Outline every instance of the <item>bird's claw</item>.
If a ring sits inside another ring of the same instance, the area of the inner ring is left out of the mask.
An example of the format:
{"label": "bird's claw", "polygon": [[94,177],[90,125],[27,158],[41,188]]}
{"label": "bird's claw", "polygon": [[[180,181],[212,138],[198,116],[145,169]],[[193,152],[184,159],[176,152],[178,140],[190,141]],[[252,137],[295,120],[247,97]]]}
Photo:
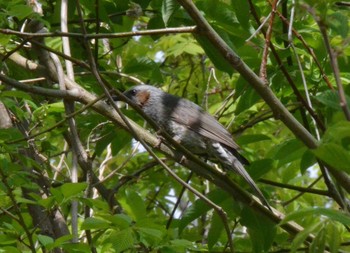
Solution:
{"label": "bird's claw", "polygon": [[160,130],[156,132],[157,141],[154,146],[154,148],[160,148],[161,145],[164,141],[165,140],[163,136],[160,135],[161,131]]}

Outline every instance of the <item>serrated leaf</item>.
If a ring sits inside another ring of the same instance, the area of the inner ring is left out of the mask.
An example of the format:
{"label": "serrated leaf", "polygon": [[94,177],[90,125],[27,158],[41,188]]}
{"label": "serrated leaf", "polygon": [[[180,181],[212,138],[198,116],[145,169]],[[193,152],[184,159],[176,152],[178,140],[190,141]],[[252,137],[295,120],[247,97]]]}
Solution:
{"label": "serrated leaf", "polygon": [[253,106],[254,105],[261,99],[257,92],[250,86],[247,86],[245,92],[242,94],[236,107],[235,114],[237,114],[237,115]]}
{"label": "serrated leaf", "polygon": [[322,229],[319,230],[316,235],[310,246],[309,251],[311,253],[315,253],[324,252],[325,250],[325,231],[323,226]]}
{"label": "serrated leaf", "polygon": [[203,50],[193,38],[184,37],[180,35],[175,37],[171,39],[177,42],[169,48],[167,52],[169,56],[173,55],[173,56],[177,57],[183,54],[184,53],[186,53],[190,55],[195,55],[204,54]]}
{"label": "serrated leaf", "polygon": [[4,246],[6,247],[1,247],[0,250],[1,253],[21,253],[24,251],[21,251],[14,247],[10,246]]}
{"label": "serrated leaf", "polygon": [[79,183],[66,183],[61,186],[61,191],[64,197],[67,199],[71,197],[81,193],[86,189],[87,185],[87,183],[83,182]]}
{"label": "serrated leaf", "polygon": [[109,221],[108,223],[107,221],[97,218],[93,217],[89,217],[85,219],[82,224],[81,227],[82,230],[101,229],[105,229],[109,227],[110,227]]}
{"label": "serrated leaf", "polygon": [[236,16],[238,20],[242,27],[247,28],[249,28],[249,23],[250,9],[248,1],[244,0],[231,0],[231,4],[233,7],[235,11]]}
{"label": "serrated leaf", "polygon": [[7,15],[12,16],[14,16],[20,20],[21,20],[32,14],[33,12],[32,8],[27,5],[24,5],[19,4],[15,5],[10,5],[10,7],[7,12]]}
{"label": "serrated leaf", "polygon": [[36,201],[35,201],[21,197],[16,197],[16,201],[19,203],[30,204],[35,205],[37,204]]}
{"label": "serrated leaf", "polygon": [[349,151],[345,149],[341,146],[334,143],[324,143],[326,144],[321,144],[317,149],[313,150],[311,150],[318,158],[337,169],[345,171],[350,174],[350,156]]}
{"label": "serrated leaf", "polygon": [[153,82],[160,83],[164,82],[163,81],[162,73],[160,72],[159,65],[155,62],[149,58],[145,57],[141,57],[137,58],[134,58],[125,64],[124,71],[125,73],[138,74],[142,74],[144,78],[146,77],[151,78]]}
{"label": "serrated leaf", "polygon": [[279,149],[276,153],[275,155],[275,159],[279,160],[278,166],[281,166],[287,163],[297,160],[299,160],[302,155],[307,149],[303,143],[300,140],[294,139],[285,142],[281,145]]}
{"label": "serrated leaf", "polygon": [[142,199],[140,195],[133,190],[129,189],[128,189],[126,193],[125,199],[120,199],[120,203],[121,203],[123,207],[132,218],[137,221],[137,220],[141,220],[146,217],[146,208],[144,200]]}
{"label": "serrated leaf", "polygon": [[65,235],[60,237],[56,239],[54,243],[51,246],[51,248],[58,247],[60,247],[65,244],[71,241],[73,237],[73,235],[69,234],[70,235]]}
{"label": "serrated leaf", "polygon": [[263,134],[246,134],[248,135],[243,135],[238,138],[237,140],[237,144],[241,145],[239,146],[246,145],[251,143],[255,143],[261,141],[270,140],[272,139],[268,136]]}
{"label": "serrated leaf", "polygon": [[327,244],[329,247],[331,253],[338,253],[339,251],[338,252],[341,243],[340,240],[340,235],[339,237],[340,232],[334,222],[328,222],[326,228],[326,238]]}
{"label": "serrated leaf", "polygon": [[274,240],[276,233],[276,227],[274,223],[270,220],[264,216],[253,211],[249,208],[245,207],[242,212],[241,221],[240,221],[242,225],[247,227],[250,238],[253,246],[254,252],[267,252],[271,246]]}
{"label": "serrated leaf", "polygon": [[13,98],[13,97],[25,99],[30,100],[31,98],[31,97],[27,92],[15,90],[8,90],[6,91],[2,91],[1,94],[2,97],[9,97]]}
{"label": "serrated leaf", "polygon": [[320,222],[304,228],[304,230],[298,233],[292,242],[290,252],[292,253],[296,253],[301,245],[303,244],[307,237],[315,231],[316,231],[322,226],[322,222]]}
{"label": "serrated leaf", "polygon": [[47,112],[54,113],[64,113],[65,111],[63,102],[57,102],[55,103],[51,103],[47,105]]}
{"label": "serrated leaf", "polygon": [[48,236],[44,235],[38,235],[38,239],[41,244],[45,247],[46,247],[50,244],[53,244],[54,243],[54,239]]}
{"label": "serrated leaf", "polygon": [[233,74],[234,70],[233,68],[225,58],[221,56],[221,54],[216,47],[214,47],[208,39],[204,36],[194,35],[197,40],[205,52],[207,56],[208,56],[215,66],[217,68],[220,70],[225,72],[231,75]]}
{"label": "serrated leaf", "polygon": [[[179,223],[179,229],[180,233],[187,225],[207,212],[213,208],[210,206],[202,200],[198,198],[193,204],[190,208],[188,208],[182,217]],[[219,204],[229,197],[227,193],[222,191],[223,190],[215,190],[206,195],[208,196],[207,197],[214,202],[214,203]]]}
{"label": "serrated leaf", "polygon": [[170,19],[174,12],[179,9],[180,6],[176,0],[163,0],[162,2],[162,6],[161,10],[163,21],[166,28]]}
{"label": "serrated leaf", "polygon": [[210,224],[210,228],[208,234],[208,246],[209,250],[212,250],[215,245],[218,241],[223,230],[224,230],[224,226],[223,221],[219,215],[215,212],[214,211]]}
{"label": "serrated leaf", "polygon": [[137,231],[140,237],[140,241],[147,246],[155,245],[159,243],[162,239],[164,234],[164,232],[161,228],[157,229],[155,228],[141,227],[137,227]]}
{"label": "serrated leaf", "polygon": [[306,170],[316,163],[316,158],[314,154],[309,150],[306,150],[302,156],[300,164],[300,169],[302,174],[304,174]]}
{"label": "serrated leaf", "polygon": [[335,210],[324,208],[306,208],[308,209],[303,209],[289,214],[282,220],[280,224],[284,224],[289,221],[294,220],[305,218],[307,216],[315,215],[319,216],[321,215],[325,216],[334,221],[337,221],[345,225],[349,226],[350,224],[350,216],[347,214],[337,210]]}
{"label": "serrated leaf", "polygon": [[76,253],[91,253],[91,249],[89,245],[85,243],[67,243],[60,246],[67,252]]}
{"label": "serrated leaf", "polygon": [[258,160],[251,163],[248,169],[248,171],[251,177],[255,180],[259,179],[260,178],[277,166],[275,166],[275,161],[271,159],[261,159],[263,160]]}
{"label": "serrated leaf", "polygon": [[[340,104],[338,93],[335,91],[328,90],[321,93],[315,97],[318,101],[330,108],[334,109],[339,110],[341,109]],[[347,95],[345,95],[346,99],[348,105],[350,105],[350,97]]]}
{"label": "serrated leaf", "polygon": [[117,214],[110,218],[110,221],[120,229],[124,229],[130,226],[132,222],[132,219],[128,216],[124,214]]}
{"label": "serrated leaf", "polygon": [[332,30],[334,30],[344,39],[347,37],[349,29],[348,22],[348,17],[342,13],[340,12],[336,12],[334,13],[333,13],[329,16],[327,24],[328,25],[330,26]]}
{"label": "serrated leaf", "polygon": [[[0,245],[12,244],[16,242],[17,238],[14,236],[4,234],[0,234]],[[3,247],[2,245],[1,247]]]}
{"label": "serrated leaf", "polygon": [[22,133],[17,129],[19,128],[14,128],[10,127],[12,128],[6,128],[8,129],[2,128],[0,130],[0,143],[4,141],[8,141],[22,139],[23,137]]}
{"label": "serrated leaf", "polygon": [[121,252],[133,247],[135,241],[134,237],[134,233],[132,229],[130,228],[111,234],[110,241],[112,244],[115,251],[116,253]]}

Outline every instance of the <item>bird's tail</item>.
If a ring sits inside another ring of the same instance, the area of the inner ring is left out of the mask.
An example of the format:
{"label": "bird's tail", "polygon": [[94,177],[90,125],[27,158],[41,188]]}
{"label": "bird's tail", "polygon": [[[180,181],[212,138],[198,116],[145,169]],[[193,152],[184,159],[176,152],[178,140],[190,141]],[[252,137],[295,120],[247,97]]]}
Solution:
{"label": "bird's tail", "polygon": [[232,167],[236,173],[243,177],[253,190],[255,194],[266,207],[271,210],[271,208],[268,202],[261,191],[245,169],[240,161],[234,157],[232,163]]}
{"label": "bird's tail", "polygon": [[[229,170],[233,170],[238,174],[243,177],[253,190],[255,194],[260,200],[263,204],[271,210],[271,208],[268,202],[258,187],[245,169],[241,161],[240,161],[242,156],[237,157],[235,154],[238,153],[237,151],[233,152],[229,152],[232,150],[229,150],[224,147],[219,143],[212,143],[212,146],[213,150],[212,150],[215,154],[214,156],[218,159],[225,169]],[[248,164],[248,162],[244,157],[244,159]]]}

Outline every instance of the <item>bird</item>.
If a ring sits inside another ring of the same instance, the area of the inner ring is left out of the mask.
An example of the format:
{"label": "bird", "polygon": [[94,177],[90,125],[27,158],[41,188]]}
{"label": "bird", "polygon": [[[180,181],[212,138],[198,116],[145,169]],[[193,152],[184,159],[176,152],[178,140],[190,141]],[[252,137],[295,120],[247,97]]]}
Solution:
{"label": "bird", "polygon": [[[191,101],[165,92],[158,88],[151,85],[141,84],[132,87],[122,93],[136,105],[161,128],[165,130],[172,138],[196,155],[201,157],[205,157],[210,161],[221,164],[224,170],[233,171],[242,177],[250,186],[262,203],[270,209],[268,202],[254,181],[243,166],[249,164],[248,160],[239,153],[240,148],[233,139],[232,136],[224,126],[202,108]],[[118,96],[115,100],[121,100]]]}

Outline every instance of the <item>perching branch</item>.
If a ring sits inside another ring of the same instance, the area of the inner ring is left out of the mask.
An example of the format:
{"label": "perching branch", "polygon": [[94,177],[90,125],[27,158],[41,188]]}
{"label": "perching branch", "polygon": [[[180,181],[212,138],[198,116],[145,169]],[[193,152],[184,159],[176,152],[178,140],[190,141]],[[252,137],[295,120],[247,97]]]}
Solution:
{"label": "perching branch", "polygon": [[[157,147],[161,152],[175,161],[190,169],[199,175],[209,180],[213,183],[227,192],[235,198],[248,205],[253,209],[270,219],[277,224],[283,219],[284,215],[275,210],[274,214],[264,207],[254,198],[226,176],[220,173],[204,162],[199,160],[193,162],[189,160],[183,159],[183,153],[171,149],[163,143],[159,143],[159,139],[132,121],[128,119],[129,125],[137,132],[138,138],[142,139],[150,146]],[[121,119],[120,115],[107,104],[101,101],[99,101],[93,104],[92,108],[96,111],[121,127],[127,130],[129,129],[125,122]],[[96,101],[96,97],[68,78],[65,78],[66,87],[70,90],[76,90],[79,92],[73,93],[76,95],[74,100],[86,104],[91,104]],[[14,61],[20,66],[24,68],[27,66],[26,62],[30,62],[31,66],[38,70],[43,68],[35,65],[35,63],[19,58],[16,54],[10,55],[9,59]],[[283,225],[283,228],[288,232],[295,235],[304,229],[292,221]],[[110,192],[102,188],[98,188],[100,193],[105,198],[110,195]],[[308,239],[309,241],[313,241],[313,237],[311,234]],[[97,183],[96,188],[100,187]],[[20,62],[16,60],[21,59]]]}
{"label": "perching branch", "polygon": [[[210,25],[192,1],[188,0],[178,0],[178,1],[192,18],[196,25],[199,36],[202,36],[209,40],[214,47],[218,49],[221,54],[234,69],[240,73],[243,78],[249,83],[269,106],[274,113],[275,117],[279,119],[290,129],[293,134],[305,144],[308,148],[313,149],[318,148],[318,142],[288,110],[285,107],[272,91],[245,63],[228,45],[216,32]],[[334,169],[330,169],[331,173],[346,190],[350,193],[350,184],[347,184],[350,180],[349,176],[344,172]]]}

